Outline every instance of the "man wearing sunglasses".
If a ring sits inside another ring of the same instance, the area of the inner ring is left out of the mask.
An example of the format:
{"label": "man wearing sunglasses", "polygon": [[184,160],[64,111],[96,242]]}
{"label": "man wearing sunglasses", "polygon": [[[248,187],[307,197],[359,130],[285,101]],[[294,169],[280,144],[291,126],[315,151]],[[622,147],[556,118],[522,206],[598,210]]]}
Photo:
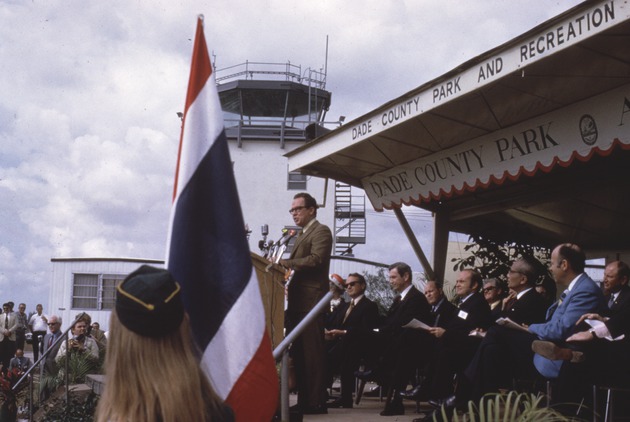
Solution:
{"label": "man wearing sunglasses", "polygon": [[362,360],[367,358],[367,353],[371,349],[370,334],[378,323],[379,316],[377,304],[365,296],[366,282],[365,277],[357,273],[351,273],[345,283],[346,290],[351,300],[342,305],[341,311],[343,319],[339,327],[326,332],[327,335],[339,339],[328,355],[331,368],[337,366],[340,372],[341,390],[341,397],[328,404],[328,408],[352,408],[352,389],[354,381],[354,374]]}
{"label": "man wearing sunglasses", "polygon": [[[285,326],[288,334],[327,293],[329,284],[328,277],[332,243],[332,233],[328,227],[318,222],[316,218],[318,205],[315,199],[307,193],[299,193],[294,196],[289,212],[295,224],[303,229],[296,240],[289,258],[280,260],[279,264],[286,268],[293,270],[294,274],[288,286],[288,303]],[[305,414],[327,414],[326,401],[326,373],[325,366],[326,352],[324,336],[324,313],[310,324],[291,346],[291,355],[294,361],[298,393],[298,404],[292,410]]]}
{"label": "man wearing sunglasses", "polygon": [[[45,374],[50,375],[57,374],[57,366],[55,358],[62,341],[56,342],[62,335],[61,329],[62,319],[56,315],[51,315],[48,319],[48,323],[47,323],[49,331],[43,338],[42,345],[42,353],[45,354],[50,350],[51,350],[42,362]],[[50,392],[46,384],[40,389],[40,400],[44,401],[50,396]]]}
{"label": "man wearing sunglasses", "polygon": [[504,290],[501,281],[497,278],[491,278],[483,280],[483,294],[490,307],[493,319],[499,318],[502,308],[502,301],[504,297]]}

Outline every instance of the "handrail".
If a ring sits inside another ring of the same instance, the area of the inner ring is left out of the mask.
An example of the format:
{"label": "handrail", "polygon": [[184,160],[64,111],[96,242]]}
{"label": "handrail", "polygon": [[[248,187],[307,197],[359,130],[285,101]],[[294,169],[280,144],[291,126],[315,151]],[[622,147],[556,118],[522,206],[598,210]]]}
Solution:
{"label": "handrail", "polygon": [[[284,76],[284,80],[289,81],[293,80],[299,83],[305,83],[310,86],[313,85],[321,89],[325,89],[326,83],[326,74],[324,71],[307,68],[302,72],[302,65],[295,65],[289,62],[284,63],[258,62],[246,61],[242,63],[218,69],[215,68],[216,76],[215,80],[217,84],[227,80],[245,76],[245,79],[253,79],[254,75],[275,75]],[[231,72],[226,75],[227,71]]]}
{"label": "handrail", "polygon": [[[16,392],[17,387],[21,384],[24,379],[29,378],[31,387],[31,398],[29,402],[30,411],[29,412],[30,418],[32,418],[32,388],[33,378],[30,374],[41,365],[43,365],[43,361],[50,353],[56,345],[65,339],[67,342],[68,336],[68,332],[74,327],[77,322],[88,313],[83,312],[78,315],[70,326],[60,335],[46,352],[42,354],[39,358],[21,377],[11,389]],[[66,369],[65,374],[66,378],[65,382],[66,394],[66,406],[69,402],[68,385],[68,381],[67,358],[66,360]],[[42,378],[43,370],[43,366],[40,369],[40,384]],[[36,347],[39,347],[39,340],[37,339]]]}
{"label": "handrail", "polygon": [[311,310],[283,340],[273,351],[273,356],[276,362],[282,360],[281,369],[281,421],[289,421],[289,402],[288,397],[289,393],[288,384],[288,347],[324,309],[328,306],[333,295],[330,290]]}
{"label": "handrail", "polygon": [[311,310],[290,333],[286,335],[279,345],[274,349],[273,354],[274,359],[277,361],[281,359],[283,354],[289,346],[305,329],[321,312],[324,309],[328,306],[333,295],[333,293],[329,291]]}
{"label": "handrail", "polygon": [[[292,330],[273,351],[273,355],[275,362],[282,360],[281,369],[281,417],[282,421],[289,421],[289,401],[288,397],[289,393],[288,384],[288,348],[293,341],[298,337],[315,318],[328,306],[333,295],[332,291],[329,290],[326,294]],[[340,288],[342,287],[337,280],[331,277],[330,282]]]}

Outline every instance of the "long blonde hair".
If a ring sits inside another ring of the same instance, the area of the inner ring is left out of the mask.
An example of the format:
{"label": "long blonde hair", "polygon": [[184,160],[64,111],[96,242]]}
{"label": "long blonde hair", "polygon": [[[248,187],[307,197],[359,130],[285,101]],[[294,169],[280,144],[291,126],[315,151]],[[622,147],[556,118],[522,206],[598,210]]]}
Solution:
{"label": "long blonde hair", "polygon": [[119,422],[136,421],[165,421],[172,422],[208,421],[220,413],[221,401],[214,391],[200,367],[199,358],[194,354],[195,348],[190,331],[189,321],[186,314],[178,330],[161,337],[154,338],[141,336],[131,331],[121,324],[114,310],[111,315],[110,332],[105,361],[106,384],[104,393],[99,402],[96,417],[97,422],[115,421]]}

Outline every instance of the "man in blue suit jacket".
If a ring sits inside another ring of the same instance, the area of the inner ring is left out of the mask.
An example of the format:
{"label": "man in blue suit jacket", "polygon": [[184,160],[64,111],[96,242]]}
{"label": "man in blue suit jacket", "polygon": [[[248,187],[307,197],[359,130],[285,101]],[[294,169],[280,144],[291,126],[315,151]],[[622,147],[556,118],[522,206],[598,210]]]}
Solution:
{"label": "man in blue suit jacket", "polygon": [[[560,300],[552,305],[547,312],[547,322],[539,324],[533,324],[529,326],[529,331],[534,334],[540,339],[555,342],[564,342],[576,329],[576,323],[583,314],[600,310],[604,304],[604,298],[600,288],[589,276],[583,273],[585,264],[585,255],[577,245],[569,244],[563,244],[556,247],[551,254],[550,270],[560,290],[566,288],[562,294]],[[562,360],[550,360],[538,354],[534,354],[534,364],[539,373],[547,378],[557,378],[563,362]]]}

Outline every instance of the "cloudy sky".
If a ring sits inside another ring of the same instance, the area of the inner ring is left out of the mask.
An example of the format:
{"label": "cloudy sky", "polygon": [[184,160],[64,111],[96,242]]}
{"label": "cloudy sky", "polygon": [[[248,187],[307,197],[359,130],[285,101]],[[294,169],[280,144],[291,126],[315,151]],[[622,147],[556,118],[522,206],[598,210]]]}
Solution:
{"label": "cloudy sky", "polygon": [[344,115],[351,120],[574,6],[579,1],[415,0],[321,0],[315,1],[261,0],[170,1],[0,0],[0,301],[27,302],[29,312],[37,301],[47,304],[53,257],[118,257],[163,258],[180,123],[175,113],[183,109],[197,13],[206,15],[206,39],[220,68],[248,61],[287,62],[318,69],[325,65],[326,35],[329,39],[328,88],[333,94],[329,118]]}

